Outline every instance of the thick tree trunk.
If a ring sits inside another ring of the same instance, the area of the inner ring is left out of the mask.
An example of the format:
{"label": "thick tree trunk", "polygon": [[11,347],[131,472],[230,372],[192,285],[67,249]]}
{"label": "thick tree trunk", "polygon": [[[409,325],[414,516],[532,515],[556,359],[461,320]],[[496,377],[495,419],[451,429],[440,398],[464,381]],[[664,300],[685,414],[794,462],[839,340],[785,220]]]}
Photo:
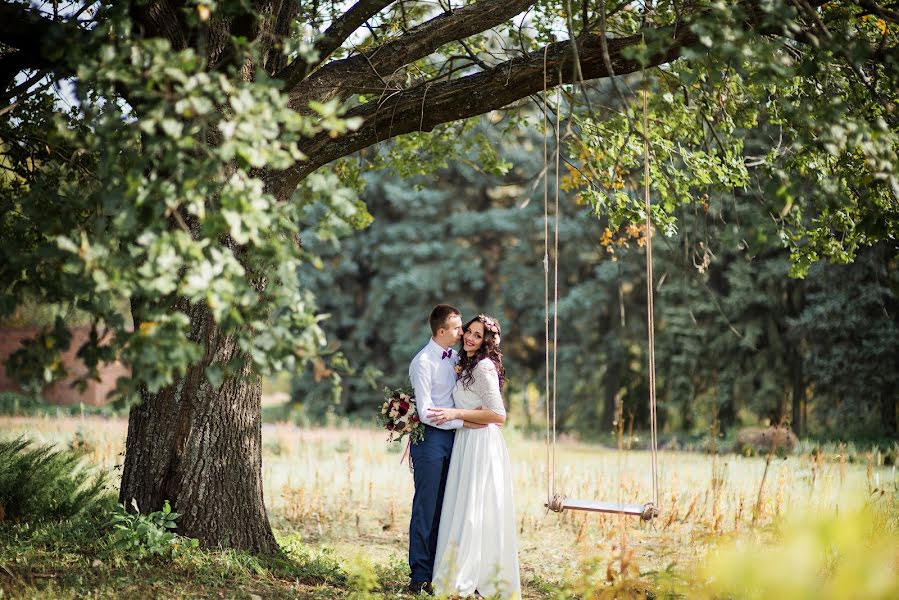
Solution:
{"label": "thick tree trunk", "polygon": [[[226,546],[262,554],[275,554],[278,550],[264,507],[261,468],[261,384],[246,360],[242,370],[214,387],[205,376],[206,366],[232,364],[243,358],[233,339],[220,333],[207,306],[181,304],[173,308],[189,315],[192,323],[191,340],[203,344],[206,353],[200,363],[191,367],[185,376],[156,394],[143,392],[141,404],[131,409],[119,501],[130,507],[133,498],[142,513],[158,510],[166,499],[179,514],[178,533],[197,538],[206,546]],[[298,8],[293,2],[256,2],[253,9],[232,15],[227,21],[213,17],[206,32],[190,29],[168,1],[156,0],[145,6],[139,5],[134,17],[149,35],[167,37],[176,49],[189,45],[205,46],[210,69],[227,60],[247,60],[234,50],[233,35],[261,39],[260,54],[270,74],[283,66],[282,50],[272,51],[274,42],[286,35]],[[243,62],[241,72],[246,81],[255,76],[251,63]],[[196,36],[205,38],[201,44]],[[135,326],[140,322],[136,313]]]}
{"label": "thick tree trunk", "polygon": [[205,365],[226,363],[240,357],[233,340],[220,334],[207,308],[193,305],[189,310],[193,326],[191,337],[205,344],[206,353],[201,364],[191,368],[185,377],[156,394],[143,393],[142,403],[131,409],[120,495],[120,501],[129,507],[133,497],[142,513],[158,510],[166,499],[182,515],[178,522],[180,534],[200,539],[207,546],[223,545],[262,554],[274,554],[279,550],[268,521],[263,499],[261,468],[261,389],[259,379],[246,368],[236,377],[228,378],[218,387],[213,387],[204,375]]}

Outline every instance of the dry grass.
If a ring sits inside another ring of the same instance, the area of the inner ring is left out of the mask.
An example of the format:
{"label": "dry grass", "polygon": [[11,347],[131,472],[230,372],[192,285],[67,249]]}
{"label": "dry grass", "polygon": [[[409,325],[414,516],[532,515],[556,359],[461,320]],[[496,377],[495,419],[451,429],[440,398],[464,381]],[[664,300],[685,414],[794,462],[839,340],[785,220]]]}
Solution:
{"label": "dry grass", "polygon": [[[752,538],[788,510],[827,515],[849,505],[856,496],[875,489],[896,491],[896,468],[853,464],[820,454],[773,460],[764,476],[766,459],[667,452],[660,454],[660,516],[651,527],[632,517],[568,512],[558,516],[543,509],[547,493],[547,454],[543,441],[527,439],[509,427],[504,432],[512,458],[515,475],[516,517],[520,525],[520,553],[526,597],[545,597],[552,582],[575,579],[586,569],[599,570],[610,580],[687,569],[702,559],[715,541],[744,536]],[[372,429],[344,428],[302,430],[287,424],[266,424],[263,429],[265,498],[274,527],[282,534],[299,534],[306,544],[327,544],[341,556],[354,556],[363,552],[376,561],[401,560],[405,557],[408,521],[413,488],[408,466],[400,464],[401,447],[388,448],[383,433]],[[629,502],[652,501],[650,459],[648,452],[620,452],[566,440],[558,446],[555,459],[556,490],[576,498]],[[25,435],[65,447],[82,446],[89,460],[107,470],[121,462],[127,423],[124,419],[82,418],[46,419],[0,417],[0,430],[7,436]]]}

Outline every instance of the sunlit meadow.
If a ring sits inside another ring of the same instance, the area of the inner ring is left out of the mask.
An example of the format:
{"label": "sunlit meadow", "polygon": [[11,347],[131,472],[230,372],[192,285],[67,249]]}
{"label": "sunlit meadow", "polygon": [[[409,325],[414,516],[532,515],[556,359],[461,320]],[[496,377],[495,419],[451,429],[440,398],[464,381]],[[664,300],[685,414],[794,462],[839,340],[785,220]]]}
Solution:
{"label": "sunlit meadow", "polygon": [[[522,577],[525,598],[552,597],[562,584],[586,597],[624,581],[675,590],[700,572],[712,548],[770,542],[774,525],[796,515],[819,519],[852,511],[862,503],[880,508],[895,524],[897,479],[896,466],[882,466],[883,457],[872,452],[861,462],[849,463],[845,453],[805,452],[784,458],[744,457],[726,452],[717,455],[664,451],[659,456],[659,517],[651,524],[641,523],[639,518],[567,511],[561,515],[545,511],[549,457],[544,440],[525,437],[512,426],[504,430],[515,474],[516,519],[519,524]],[[263,429],[265,497],[272,523],[280,539],[333,548],[337,557],[350,561],[363,557],[376,564],[404,562],[413,485],[408,463],[401,463],[403,445],[386,443],[386,435],[375,428],[341,427],[302,429],[287,423],[266,423]],[[558,443],[554,458],[555,490],[574,498],[640,503],[652,500],[650,454],[644,451],[617,450],[565,439]],[[29,435],[33,440],[83,450],[89,462],[114,473],[122,461],[127,420],[119,418],[81,417],[1,417],[0,430],[6,436]],[[893,533],[887,552],[885,578],[895,577],[899,546]]]}

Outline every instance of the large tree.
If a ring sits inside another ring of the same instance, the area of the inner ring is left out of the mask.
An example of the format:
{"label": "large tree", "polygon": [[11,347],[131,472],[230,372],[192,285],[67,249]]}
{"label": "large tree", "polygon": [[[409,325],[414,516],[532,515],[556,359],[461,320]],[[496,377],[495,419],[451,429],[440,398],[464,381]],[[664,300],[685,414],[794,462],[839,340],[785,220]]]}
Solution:
{"label": "large tree", "polygon": [[[639,136],[628,76],[644,70],[659,99],[653,106],[653,153],[669,155],[654,171],[662,201],[653,217],[662,230],[671,230],[673,210],[705,185],[746,186],[746,162],[738,130],[763,122],[788,136],[760,161],[782,177],[779,216],[801,266],[821,255],[850,260],[856,247],[895,235],[897,186],[895,176],[897,39],[898,12],[887,3],[747,0],[738,3],[479,0],[459,4],[382,0],[350,2],[170,0],[5,2],[0,7],[0,84],[4,98],[2,207],[0,275],[4,283],[0,317],[31,299],[90,314],[94,335],[78,352],[89,366],[118,356],[134,369],[119,391],[139,400],[131,412],[120,499],[148,511],[171,499],[186,534],[263,553],[277,550],[263,504],[260,461],[260,374],[317,359],[323,341],[313,298],[297,275],[299,262],[317,260],[302,248],[300,231],[326,232],[337,220],[364,227],[371,216],[337,176],[348,170],[336,160],[397,136],[437,130],[463,139],[466,128],[450,124],[495,110],[513,110],[519,101],[561,84],[574,84],[568,106],[583,102],[578,122],[581,178],[587,200],[619,221],[639,215],[623,181],[635,168]],[[62,314],[57,324],[11,361],[18,374],[54,376],[53,351],[68,343]],[[615,108],[593,106],[576,90],[611,77],[620,102]],[[791,184],[794,173],[818,181],[821,194],[796,198]]]}

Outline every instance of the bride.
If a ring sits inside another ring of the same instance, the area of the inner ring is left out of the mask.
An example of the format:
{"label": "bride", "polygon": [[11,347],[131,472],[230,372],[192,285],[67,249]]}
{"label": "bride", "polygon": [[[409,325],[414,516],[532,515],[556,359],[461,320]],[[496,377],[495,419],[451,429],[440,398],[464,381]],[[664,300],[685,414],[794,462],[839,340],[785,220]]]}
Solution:
{"label": "bride", "polygon": [[520,597],[520,582],[510,460],[500,427],[506,416],[501,394],[504,372],[499,344],[501,331],[497,320],[482,314],[465,324],[459,363],[456,367],[458,378],[453,392],[454,408],[431,408],[430,413],[438,424],[455,419],[481,424],[482,428],[465,428],[457,430],[450,462],[439,529],[435,561],[434,579],[435,591],[440,595]]}

